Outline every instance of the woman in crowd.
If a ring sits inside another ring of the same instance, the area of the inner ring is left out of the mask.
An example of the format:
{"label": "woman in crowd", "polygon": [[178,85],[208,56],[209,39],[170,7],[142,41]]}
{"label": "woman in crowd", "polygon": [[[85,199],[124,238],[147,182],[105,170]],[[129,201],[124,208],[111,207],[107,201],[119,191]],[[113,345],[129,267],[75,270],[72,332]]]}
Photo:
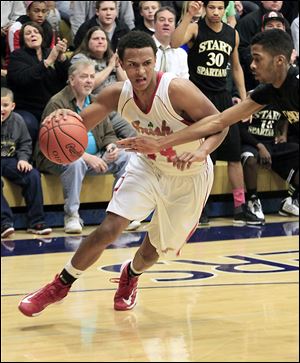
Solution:
{"label": "woman in crowd", "polygon": [[43,42],[44,41],[43,30],[40,25],[34,22],[30,22],[23,24],[20,33],[20,48],[11,53],[7,76],[8,87],[13,91],[15,96],[16,108],[15,112],[19,113],[24,119],[28,128],[34,147],[37,137],[42,114],[45,106],[51,97],[65,86],[67,78],[67,73],[69,62],[65,55],[67,47],[67,43],[65,39],[61,40],[58,38],[57,44],[52,49],[44,47]]}
{"label": "woman in crowd", "polygon": [[[71,59],[71,64],[72,64],[80,60],[92,59],[95,63],[96,75],[96,80],[93,94],[97,94],[103,88],[112,83],[119,81],[123,81],[127,78],[125,73],[119,64],[117,55],[112,51],[110,42],[106,32],[99,26],[95,26],[89,29],[78,49],[76,51]],[[131,125],[116,112],[111,113],[109,118],[113,125],[114,130],[118,138],[124,138],[136,135],[135,131]]]}

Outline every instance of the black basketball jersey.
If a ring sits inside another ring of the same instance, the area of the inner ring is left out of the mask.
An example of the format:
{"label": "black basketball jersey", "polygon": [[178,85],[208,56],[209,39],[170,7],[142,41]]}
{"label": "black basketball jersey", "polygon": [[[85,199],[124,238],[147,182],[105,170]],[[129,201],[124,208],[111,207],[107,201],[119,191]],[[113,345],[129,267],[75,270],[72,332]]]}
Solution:
{"label": "black basketball jersey", "polygon": [[223,23],[222,30],[218,33],[207,26],[205,19],[201,19],[198,23],[198,35],[194,42],[193,46],[188,53],[188,63],[190,76],[190,80],[200,89],[205,93],[205,91],[214,91],[218,92],[226,90],[227,66],[235,46],[235,30],[227,24]]}
{"label": "black basketball jersey", "polygon": [[257,103],[263,105],[273,104],[277,106],[288,120],[292,124],[299,124],[299,71],[298,67],[293,67],[291,66],[288,71],[287,76],[280,88],[276,88],[269,84],[262,84],[256,87],[254,91],[250,95],[251,99],[252,99]]}

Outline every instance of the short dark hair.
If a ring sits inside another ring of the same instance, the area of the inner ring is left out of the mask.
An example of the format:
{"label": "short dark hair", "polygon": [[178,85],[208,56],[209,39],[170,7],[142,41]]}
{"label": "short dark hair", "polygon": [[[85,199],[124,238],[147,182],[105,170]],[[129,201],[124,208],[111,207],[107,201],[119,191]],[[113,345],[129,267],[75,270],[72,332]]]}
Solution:
{"label": "short dark hair", "polygon": [[31,21],[30,21],[23,24],[20,30],[19,37],[19,43],[21,48],[27,47],[24,40],[24,33],[25,27],[29,25],[37,29],[41,35],[42,37],[42,46],[46,45],[45,44],[44,37],[44,33],[43,29],[38,23]]}
{"label": "short dark hair", "polygon": [[259,33],[254,36],[251,41],[251,46],[256,44],[260,45],[268,52],[273,56],[281,55],[281,54],[285,56],[288,62],[289,62],[293,49],[293,42],[289,34],[283,30],[279,29],[270,29]]}
{"label": "short dark hair", "polygon": [[[105,2],[103,1],[96,1],[95,6],[95,7],[98,11],[100,8],[101,3]],[[111,1],[115,3],[117,9],[117,1]]]}
{"label": "short dark hair", "polygon": [[150,47],[153,49],[154,55],[156,55],[157,49],[157,47],[154,40],[150,35],[143,31],[133,30],[128,33],[121,38],[119,42],[117,51],[120,59],[122,62],[124,59],[124,54],[126,49],[139,49],[143,48]]}
{"label": "short dark hair", "polygon": [[[229,1],[224,1],[224,9],[226,9],[229,3]],[[203,4],[205,8],[206,8],[208,4],[210,1],[203,1]]]}
{"label": "short dark hair", "polygon": [[168,11],[174,15],[175,21],[177,16],[176,12],[173,7],[169,6],[164,6],[162,7],[155,12],[154,17],[154,22],[156,22],[159,14],[164,11]]}

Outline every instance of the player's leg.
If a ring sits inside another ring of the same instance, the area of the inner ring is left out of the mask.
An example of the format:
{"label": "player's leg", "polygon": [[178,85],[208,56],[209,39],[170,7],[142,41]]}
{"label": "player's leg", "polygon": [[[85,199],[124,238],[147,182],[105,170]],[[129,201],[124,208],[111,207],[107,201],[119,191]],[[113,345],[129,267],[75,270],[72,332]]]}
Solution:
{"label": "player's leg", "polygon": [[259,164],[258,163],[258,150],[254,147],[250,145],[242,145],[242,153],[241,157],[243,166],[244,174],[244,179],[247,192],[247,203],[249,210],[259,218],[264,224],[265,218],[260,200],[257,193],[257,177]]}
{"label": "player's leg", "polygon": [[65,267],[60,274],[56,276],[52,282],[36,292],[30,294],[23,298],[19,305],[19,310],[24,314],[28,316],[35,316],[40,314],[47,306],[63,299],[68,293],[73,282],[89,267],[98,260],[105,248],[119,236],[129,223],[129,220],[115,214],[109,213],[104,220],[101,225],[84,240],[82,242],[72,259]]}
{"label": "player's leg", "polygon": [[150,242],[149,237],[147,233],[141,245],[137,251],[132,261],[125,261],[121,267],[121,273],[118,288],[114,297],[114,310],[129,310],[133,308],[136,304],[137,288],[138,283],[138,279],[141,274],[152,266],[158,260],[159,256],[154,246]]}

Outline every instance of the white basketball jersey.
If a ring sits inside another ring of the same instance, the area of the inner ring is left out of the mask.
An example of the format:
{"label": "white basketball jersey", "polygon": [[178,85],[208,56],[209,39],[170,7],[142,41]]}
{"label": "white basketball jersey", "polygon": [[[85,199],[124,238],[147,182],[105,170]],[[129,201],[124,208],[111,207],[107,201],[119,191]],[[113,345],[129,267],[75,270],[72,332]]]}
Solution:
{"label": "white basketball jersey", "polygon": [[[189,122],[183,120],[181,116],[175,112],[170,101],[168,91],[170,82],[177,76],[170,73],[158,73],[158,83],[157,88],[152,98],[152,103],[146,113],[141,110],[137,105],[130,80],[125,81],[119,100],[118,107],[118,111],[124,119],[130,123],[139,134],[158,136],[166,136],[172,133],[183,129],[189,125]],[[173,155],[180,155],[184,152],[192,152],[198,149],[203,139],[165,149],[159,153],[148,155],[140,154],[138,155],[166,174],[175,175],[193,175],[199,173],[205,161],[201,162],[193,163],[189,170],[181,171],[174,167],[171,161]],[[182,97],[188,97],[188,95],[183,94]]]}

